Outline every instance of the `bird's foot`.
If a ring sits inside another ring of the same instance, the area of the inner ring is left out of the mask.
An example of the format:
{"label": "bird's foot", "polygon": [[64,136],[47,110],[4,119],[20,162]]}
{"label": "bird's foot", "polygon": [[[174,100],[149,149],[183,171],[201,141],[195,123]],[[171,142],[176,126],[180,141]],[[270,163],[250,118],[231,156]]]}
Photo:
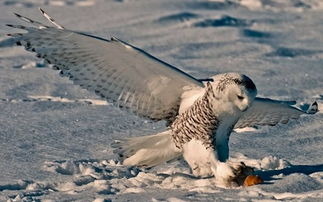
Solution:
{"label": "bird's foot", "polygon": [[201,177],[201,178],[213,176],[213,175],[210,164],[200,164],[198,165],[194,165],[196,166],[192,167],[192,174],[197,177]]}
{"label": "bird's foot", "polygon": [[246,165],[242,162],[227,162],[225,163],[219,162],[216,169],[215,173],[215,177],[218,185],[224,187],[235,187],[242,186],[247,176],[251,174],[255,170],[251,167]]}

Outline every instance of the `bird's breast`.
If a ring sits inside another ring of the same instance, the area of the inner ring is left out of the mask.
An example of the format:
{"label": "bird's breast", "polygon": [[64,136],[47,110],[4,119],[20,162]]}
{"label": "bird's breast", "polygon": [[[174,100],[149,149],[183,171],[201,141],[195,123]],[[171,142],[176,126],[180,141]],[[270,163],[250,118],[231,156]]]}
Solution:
{"label": "bird's breast", "polygon": [[203,96],[195,101],[193,105],[192,105],[186,110],[179,115],[171,125],[172,133],[172,138],[176,146],[181,149],[183,145],[187,142],[191,141],[192,139],[199,140],[207,147],[212,147],[213,135],[214,132],[220,123],[220,121],[217,116],[214,112],[212,105],[207,97]]}

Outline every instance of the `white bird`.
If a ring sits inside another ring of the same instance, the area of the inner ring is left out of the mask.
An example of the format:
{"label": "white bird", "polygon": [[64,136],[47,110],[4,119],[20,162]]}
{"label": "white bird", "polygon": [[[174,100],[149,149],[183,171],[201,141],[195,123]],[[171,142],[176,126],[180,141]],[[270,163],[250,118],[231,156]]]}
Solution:
{"label": "white bird", "polygon": [[130,165],[151,167],[181,156],[187,161],[194,175],[199,176],[214,176],[219,185],[227,187],[241,185],[241,179],[250,173],[250,168],[241,163],[235,163],[228,161],[229,155],[228,143],[230,134],[234,128],[250,127],[260,125],[275,125],[279,123],[287,123],[289,119],[297,118],[302,114],[312,114],[316,112],[318,107],[315,101],[306,112],[291,106],[293,103],[262,98],[256,98],[257,90],[255,85],[251,79],[244,75],[233,73],[220,74],[206,80],[199,80],[173,66],[168,64],[133,46],[116,38],[109,40],[87,34],[69,30],[58,24],[40,8],[41,13],[55,26],[47,26],[16,13],[16,16],[34,26],[7,25],[11,27],[26,30],[26,33],[7,34],[16,40],[17,45],[23,45],[27,51],[36,52],[38,57],[43,58],[64,76],[69,77],[74,83],[99,95],[120,108],[128,110],[141,117],[157,121],[166,120],[168,124],[167,130],[157,134],[120,140],[114,143],[115,151],[123,158],[123,165]]}

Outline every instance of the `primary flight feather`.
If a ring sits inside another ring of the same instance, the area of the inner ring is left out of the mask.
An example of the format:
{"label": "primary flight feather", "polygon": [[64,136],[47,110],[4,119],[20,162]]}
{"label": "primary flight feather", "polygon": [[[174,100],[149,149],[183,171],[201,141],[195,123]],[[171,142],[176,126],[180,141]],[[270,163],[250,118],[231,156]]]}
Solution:
{"label": "primary flight feather", "polygon": [[127,43],[115,38],[109,40],[83,33],[69,30],[58,24],[50,16],[40,9],[42,13],[54,26],[48,26],[18,14],[17,17],[34,26],[7,25],[11,27],[26,30],[26,33],[8,34],[16,40],[17,45],[23,45],[26,50],[35,52],[55,69],[60,70],[60,75],[68,77],[76,84],[99,95],[119,108],[128,110],[139,116],[155,120],[166,120],[168,124],[167,131],[153,135],[120,140],[114,143],[115,150],[123,159],[123,164],[151,167],[172,159],[183,156],[191,168],[193,173],[198,176],[214,176],[218,182],[224,186],[240,185],[239,179],[249,173],[250,169],[242,163],[236,163],[228,162],[229,154],[228,142],[231,132],[234,128],[251,127],[259,125],[275,125],[279,123],[287,123],[289,119],[298,118],[301,114],[317,112],[317,104],[313,103],[307,111],[303,111],[291,106],[289,102],[279,101],[262,98],[256,98],[257,90],[255,85],[249,77],[235,73],[228,73],[216,75],[204,82],[157,58]]}

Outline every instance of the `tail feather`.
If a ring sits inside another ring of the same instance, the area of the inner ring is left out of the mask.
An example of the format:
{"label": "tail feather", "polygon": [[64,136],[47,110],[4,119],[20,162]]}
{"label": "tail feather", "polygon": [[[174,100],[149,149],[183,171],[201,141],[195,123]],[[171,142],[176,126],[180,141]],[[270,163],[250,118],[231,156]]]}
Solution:
{"label": "tail feather", "polygon": [[114,152],[118,154],[123,160],[124,165],[138,166],[147,167],[152,167],[171,160],[180,156],[181,156],[182,152],[181,150],[177,148],[171,139],[171,131],[170,130],[154,135],[146,136],[131,138],[120,140],[116,140],[111,146],[115,148]]}

